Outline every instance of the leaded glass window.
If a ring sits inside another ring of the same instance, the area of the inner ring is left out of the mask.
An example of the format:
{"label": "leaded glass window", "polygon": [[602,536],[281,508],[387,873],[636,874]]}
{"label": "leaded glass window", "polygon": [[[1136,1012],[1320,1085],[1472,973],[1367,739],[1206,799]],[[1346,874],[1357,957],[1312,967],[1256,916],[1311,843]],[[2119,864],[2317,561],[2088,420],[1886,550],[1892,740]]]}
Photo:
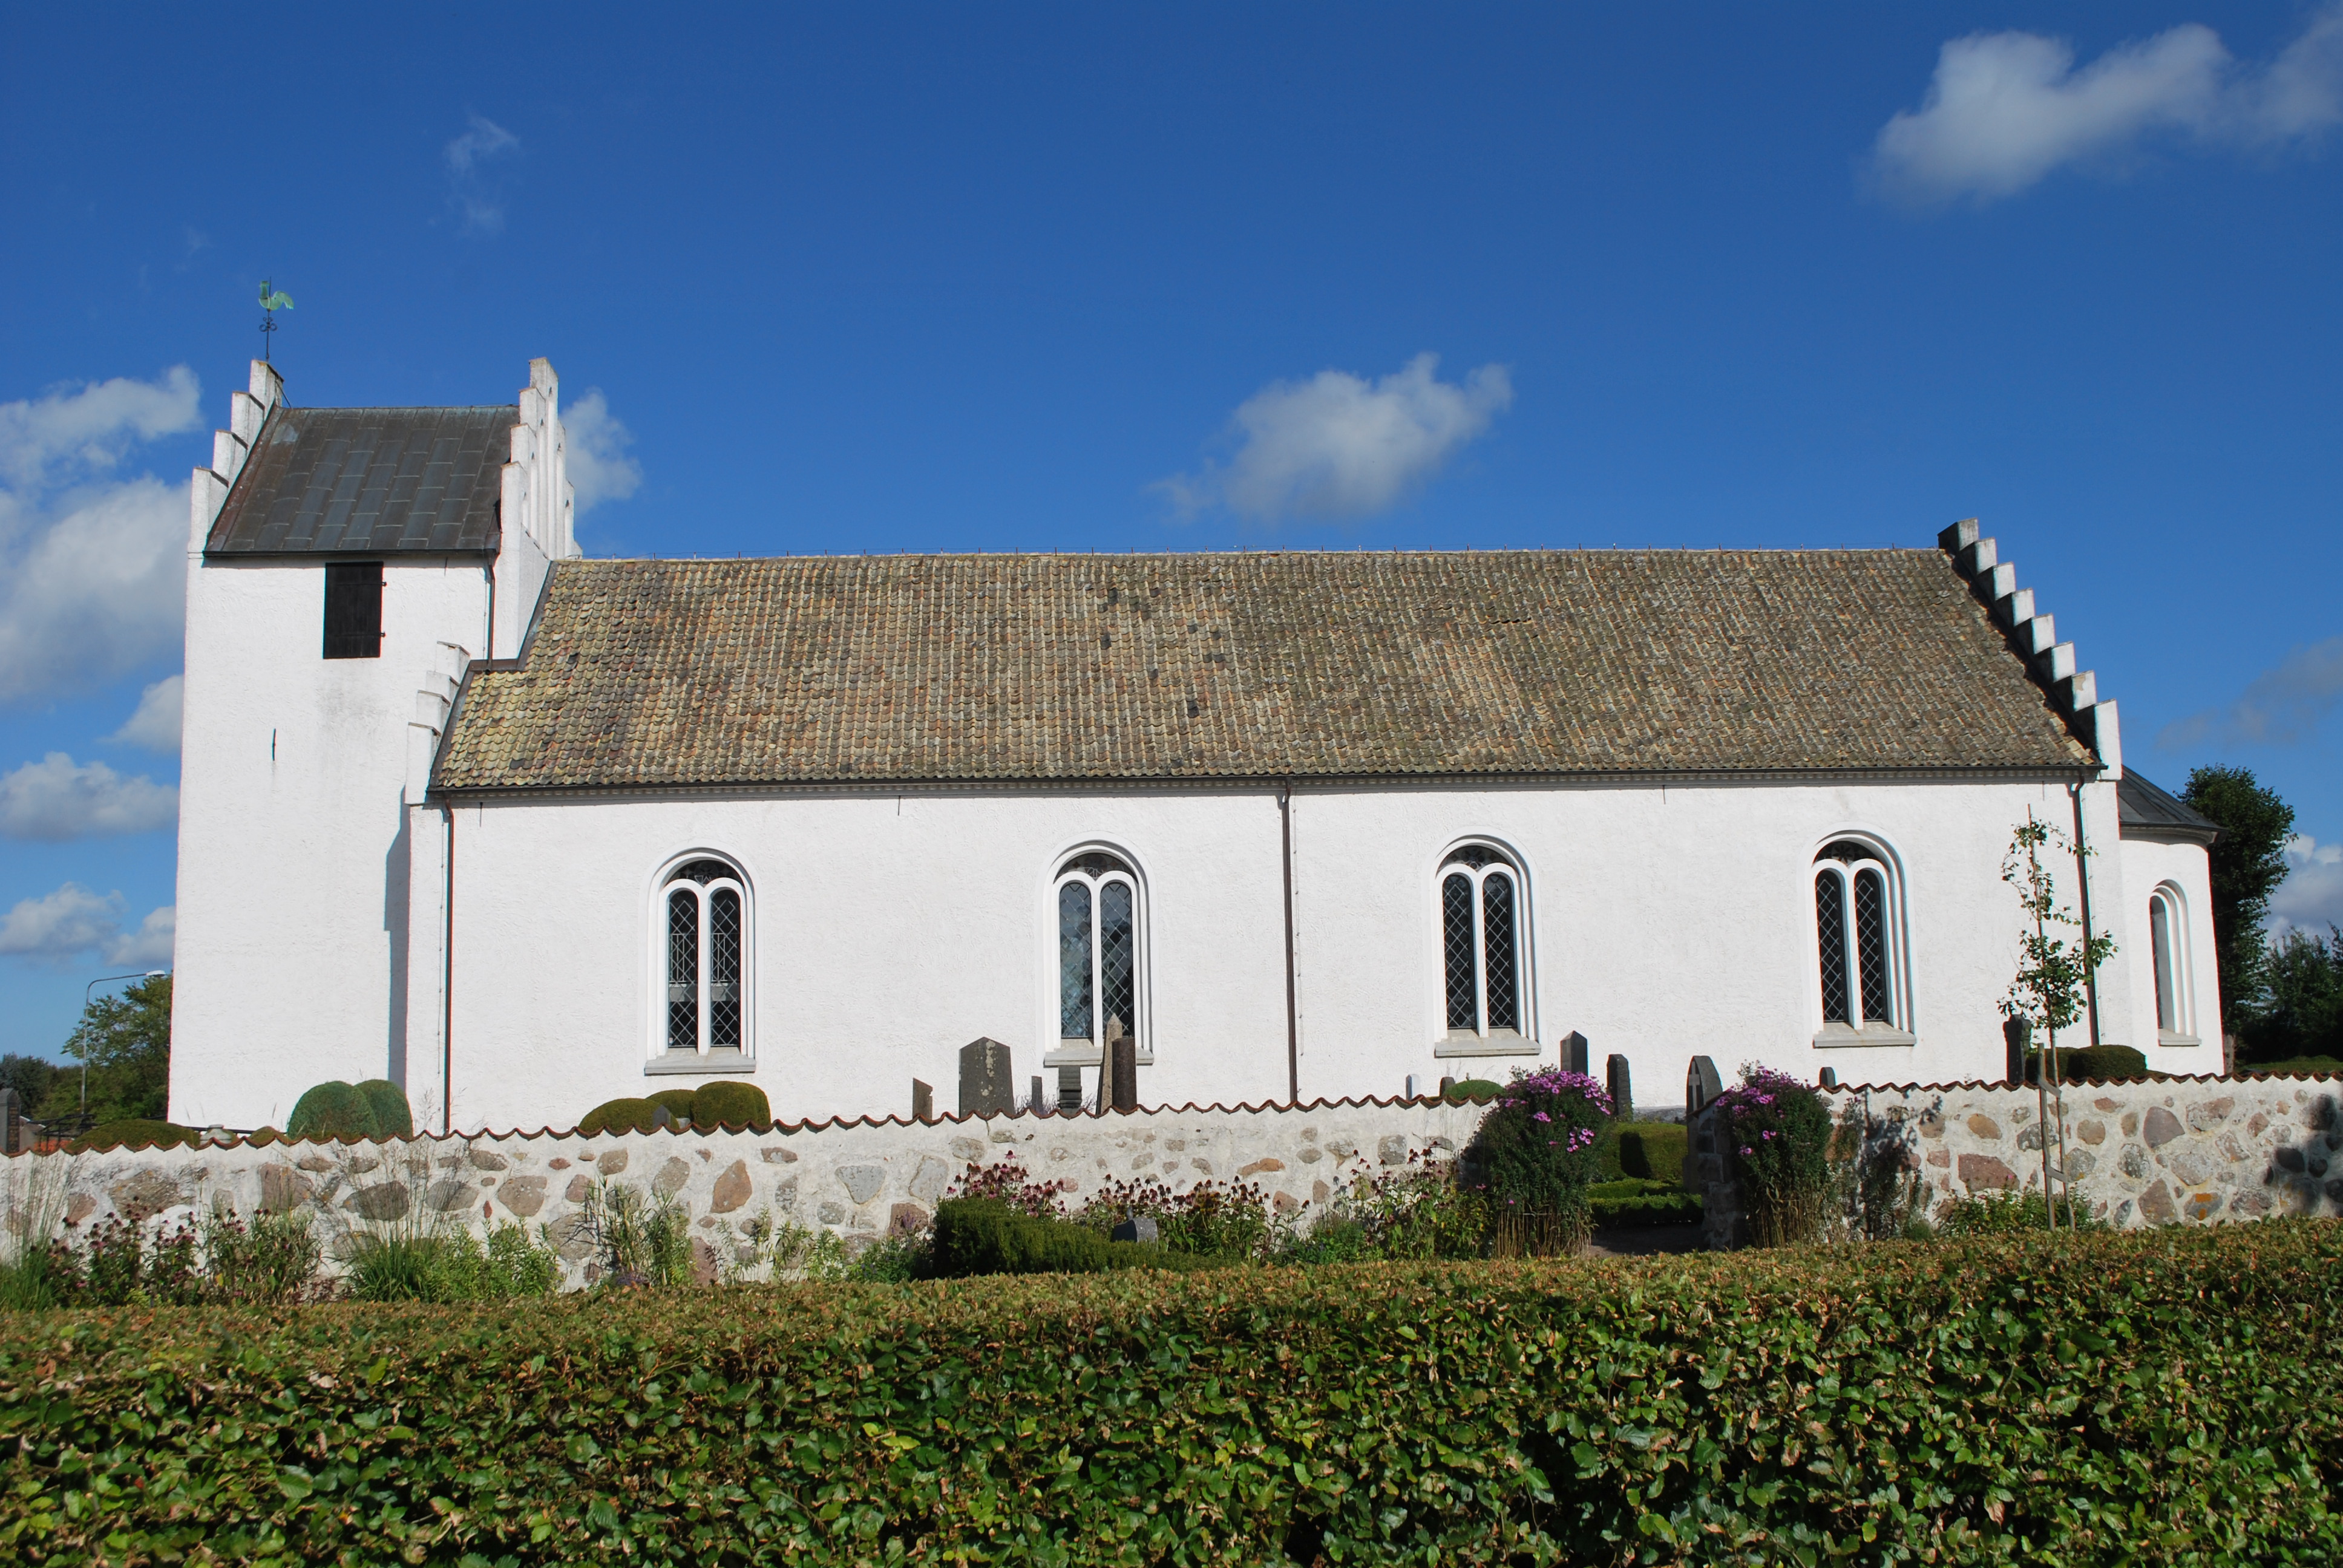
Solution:
{"label": "leaded glass window", "polygon": [[669,873],[661,890],[662,955],[665,1008],[662,1044],[669,1052],[703,1052],[712,1050],[748,1050],[747,892],[739,871],[726,861],[705,857],[684,863]]}
{"label": "leaded glass window", "polygon": [[1439,887],[1439,916],[1444,975],[1443,990],[1446,1027],[1452,1034],[1524,1033],[1522,1000],[1523,972],[1518,871],[1495,849],[1470,844],[1452,852],[1443,864]]}
{"label": "leaded glass window", "polygon": [[2192,1034],[2192,1009],[2189,992],[2190,980],[2184,909],[2177,888],[2168,884],[2156,889],[2150,899],[2150,944],[2156,1001],[2157,1025],[2159,1034],[2184,1040]]}
{"label": "leaded glass window", "polygon": [[1898,994],[1897,913],[1893,876],[1880,851],[1857,839],[1839,839],[1828,844],[1816,858],[1814,877],[1817,960],[1823,1019],[1825,1025],[1899,1027]]}
{"label": "leaded glass window", "polygon": [[1072,858],[1061,869],[1057,887],[1060,1024],[1061,1043],[1103,1047],[1116,1039],[1140,1040],[1142,1018],[1141,910],[1134,870],[1124,859],[1101,850]]}

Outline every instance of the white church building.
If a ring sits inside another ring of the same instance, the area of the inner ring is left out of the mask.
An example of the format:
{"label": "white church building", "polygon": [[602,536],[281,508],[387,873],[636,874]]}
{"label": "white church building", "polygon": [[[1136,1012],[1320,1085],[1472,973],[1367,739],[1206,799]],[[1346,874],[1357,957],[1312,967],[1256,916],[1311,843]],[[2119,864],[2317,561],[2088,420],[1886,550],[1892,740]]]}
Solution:
{"label": "white church building", "polygon": [[324,1080],[395,1080],[433,1127],[565,1128],[599,1101],[726,1077],[756,1082],[784,1119],[909,1112],[917,1078],[950,1110],[960,1048],[982,1037],[1009,1046],[1015,1082],[1094,1098],[1110,1041],[1134,1041],[1143,1104],[1392,1096],[1440,1081],[1624,1055],[1642,1103],[1676,1104],[1693,1057],[1858,1084],[2003,1079],[2009,1053],[1997,1005],[2016,970],[2020,910],[2000,865],[2029,812],[2088,845],[2058,866],[2066,899],[2118,943],[2069,1042],[2133,1045],[2167,1072],[2221,1069],[2205,820],[2123,766],[2115,707],[1973,523],[1920,549],[820,557],[729,560],[584,559],[576,549],[555,375],[538,360],[516,407],[299,408],[261,362],[193,485],[170,1117],[184,1123],[280,1127],[303,1090]]}

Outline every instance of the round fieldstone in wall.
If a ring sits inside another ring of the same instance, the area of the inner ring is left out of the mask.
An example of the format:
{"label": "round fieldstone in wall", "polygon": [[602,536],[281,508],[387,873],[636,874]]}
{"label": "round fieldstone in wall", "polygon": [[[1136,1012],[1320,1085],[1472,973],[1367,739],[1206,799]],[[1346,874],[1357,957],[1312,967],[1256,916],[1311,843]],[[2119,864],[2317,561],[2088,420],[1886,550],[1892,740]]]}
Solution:
{"label": "round fieldstone in wall", "polygon": [[497,1195],[498,1201],[517,1216],[525,1219],[533,1217],[542,1210],[547,1199],[547,1178],[540,1176],[517,1176],[505,1181]]}
{"label": "round fieldstone in wall", "polygon": [[739,1209],[747,1203],[754,1190],[746,1160],[739,1160],[731,1163],[718,1176],[712,1191],[709,1208],[711,1213],[726,1213]]}
{"label": "round fieldstone in wall", "polygon": [[2183,1131],[2182,1122],[2168,1110],[2161,1106],[2150,1108],[2144,1121],[2143,1136],[2147,1146],[2153,1150],[2180,1136]]}
{"label": "round fieldstone in wall", "polygon": [[688,1163],[680,1158],[669,1158],[652,1181],[653,1191],[662,1196],[670,1196],[682,1189],[690,1178],[690,1169]]}
{"label": "round fieldstone in wall", "polygon": [[599,1173],[606,1176],[618,1174],[626,1171],[628,1164],[628,1151],[623,1148],[608,1151],[601,1155],[596,1162],[596,1167]]}

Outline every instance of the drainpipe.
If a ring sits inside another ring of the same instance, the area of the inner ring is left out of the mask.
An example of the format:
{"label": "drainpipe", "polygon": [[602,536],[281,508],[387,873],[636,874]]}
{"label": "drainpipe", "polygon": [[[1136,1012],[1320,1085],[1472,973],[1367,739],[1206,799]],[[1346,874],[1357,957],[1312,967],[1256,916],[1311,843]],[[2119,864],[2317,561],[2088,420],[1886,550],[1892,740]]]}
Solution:
{"label": "drainpipe", "polygon": [[1282,783],[1277,796],[1281,819],[1286,1000],[1287,1003],[1289,1076],[1289,1104],[1299,1104],[1298,1035],[1298,1010],[1295,956],[1295,911],[1292,872],[1292,784],[1290,776]]}
{"label": "drainpipe", "polygon": [[[2093,933],[2087,868],[2087,849],[2080,793],[2083,785],[2079,781],[2070,786],[2079,890],[2079,910],[2085,950],[2087,955]],[[2089,1014],[2091,1046],[2096,1049],[2101,1044],[2101,1023],[2097,989],[2096,966],[2086,970],[2087,998]]]}
{"label": "drainpipe", "polygon": [[452,1103],[452,1004],[455,872],[455,839],[452,803],[443,799],[441,806],[445,833],[445,866],[443,959],[443,1059],[442,1136],[450,1132]]}

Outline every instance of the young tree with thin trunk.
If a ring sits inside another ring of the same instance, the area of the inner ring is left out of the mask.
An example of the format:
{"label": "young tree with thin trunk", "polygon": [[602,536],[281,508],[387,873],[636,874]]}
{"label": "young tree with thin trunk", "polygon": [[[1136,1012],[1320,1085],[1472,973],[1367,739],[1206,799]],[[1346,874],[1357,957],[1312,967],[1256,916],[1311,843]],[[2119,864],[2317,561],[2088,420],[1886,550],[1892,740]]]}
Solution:
{"label": "young tree with thin trunk", "polygon": [[[2016,889],[2030,930],[2020,934],[2021,964],[2000,1006],[2006,1017],[2024,1020],[2045,1038],[2036,1075],[2042,1141],[2044,1193],[2051,1227],[2059,1225],[2058,1195],[2066,1195],[2066,1224],[2075,1229],[2078,1224],[2068,1181],[2057,1033],[2082,1020],[2091,978],[2117,949],[2111,936],[2089,933],[2059,898],[2045,856],[2071,856],[2080,869],[2085,854],[2065,832],[2035,818],[2030,809],[2026,820],[2016,828],[2001,871],[2003,879]],[[2058,927],[2073,927],[2083,934],[2071,940],[2056,932]],[[2056,1136],[2057,1190],[2052,1185],[2052,1142]]]}

